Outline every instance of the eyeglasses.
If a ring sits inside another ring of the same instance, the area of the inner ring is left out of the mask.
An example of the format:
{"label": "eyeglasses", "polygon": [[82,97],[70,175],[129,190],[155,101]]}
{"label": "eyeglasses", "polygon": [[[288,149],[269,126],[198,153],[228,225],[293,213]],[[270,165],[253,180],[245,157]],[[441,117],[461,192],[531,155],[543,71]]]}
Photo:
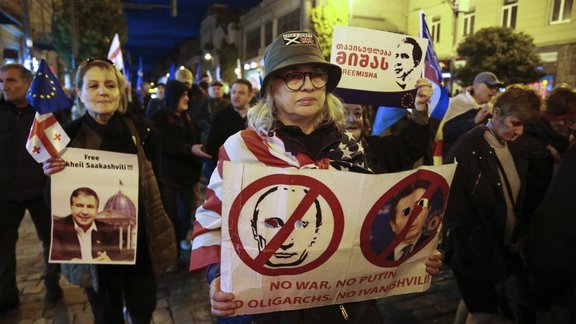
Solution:
{"label": "eyeglasses", "polygon": [[[417,205],[421,207],[422,209],[430,207],[429,206],[429,199],[425,198],[421,198],[421,199],[417,201],[415,205]],[[412,209],[411,207],[407,207],[402,210],[402,215],[407,217],[411,215]]]}
{"label": "eyeglasses", "polygon": [[490,89],[493,90],[498,90],[500,87],[500,85],[496,84],[497,85],[492,85],[486,82],[483,83]]}
{"label": "eyeglasses", "polygon": [[276,78],[284,80],[286,85],[289,89],[293,91],[297,91],[301,89],[305,82],[306,76],[308,76],[314,88],[318,89],[326,86],[328,80],[328,76],[326,72],[322,70],[316,70],[309,72],[292,72],[285,74],[282,76],[276,76]]}

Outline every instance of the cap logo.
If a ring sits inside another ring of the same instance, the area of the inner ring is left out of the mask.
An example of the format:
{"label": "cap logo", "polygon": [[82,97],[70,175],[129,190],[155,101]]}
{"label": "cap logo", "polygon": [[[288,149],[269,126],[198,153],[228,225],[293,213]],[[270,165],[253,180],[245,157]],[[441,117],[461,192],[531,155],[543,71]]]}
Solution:
{"label": "cap logo", "polygon": [[283,34],[284,45],[288,46],[289,45],[316,45],[316,42],[314,37],[313,34],[309,33],[291,33],[287,34]]}

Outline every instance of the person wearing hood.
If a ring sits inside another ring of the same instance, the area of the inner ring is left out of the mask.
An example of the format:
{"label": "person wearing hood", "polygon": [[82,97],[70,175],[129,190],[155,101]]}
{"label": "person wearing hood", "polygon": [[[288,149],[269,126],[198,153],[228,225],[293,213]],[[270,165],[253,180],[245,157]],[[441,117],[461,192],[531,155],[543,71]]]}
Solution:
{"label": "person wearing hood", "polygon": [[185,83],[171,79],[166,85],[162,108],[149,118],[161,135],[162,153],[162,178],[163,188],[161,188],[166,211],[173,222],[177,241],[182,249],[189,249],[186,237],[196,208],[195,201],[199,198],[195,196],[194,186],[199,179],[202,167],[202,159],[211,157],[202,150],[203,146],[200,140],[200,130],[188,112],[188,87]]}

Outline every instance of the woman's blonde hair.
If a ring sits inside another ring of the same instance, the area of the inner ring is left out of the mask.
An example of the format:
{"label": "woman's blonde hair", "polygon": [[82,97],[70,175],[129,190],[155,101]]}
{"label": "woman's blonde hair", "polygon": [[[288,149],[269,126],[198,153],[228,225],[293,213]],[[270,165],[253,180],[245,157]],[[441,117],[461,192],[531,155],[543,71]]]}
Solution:
{"label": "woman's blonde hair", "polygon": [[[259,133],[265,135],[273,131],[277,120],[277,110],[270,92],[271,83],[268,83],[266,91],[266,96],[258,101],[255,106],[251,107],[248,112],[248,125],[253,128]],[[315,123],[315,128],[328,124],[334,123],[340,128],[344,127],[346,123],[345,109],[342,103],[336,96],[331,93],[326,93],[326,100],[323,107],[316,117]]]}
{"label": "woman's blonde hair", "polygon": [[[115,75],[120,96],[119,106],[117,112],[123,114],[127,112],[128,108],[127,83],[126,79],[124,77],[111,61],[102,58],[91,58],[82,62],[78,67],[75,77],[76,90],[78,93],[82,89],[84,81],[83,79],[88,70],[94,67],[98,67]],[[77,105],[79,113],[83,115],[86,110],[86,108],[77,95]]]}

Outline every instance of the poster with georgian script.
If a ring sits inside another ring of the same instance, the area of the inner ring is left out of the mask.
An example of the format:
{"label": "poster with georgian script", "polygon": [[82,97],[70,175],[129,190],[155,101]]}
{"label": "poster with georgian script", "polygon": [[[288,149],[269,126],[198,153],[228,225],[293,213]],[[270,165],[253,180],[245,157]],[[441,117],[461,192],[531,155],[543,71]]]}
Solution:
{"label": "poster with georgian script", "polygon": [[237,302],[242,305],[235,314],[247,314],[317,307],[327,305],[354,302],[426,290],[430,285],[430,275],[425,272],[425,263],[436,247],[441,224],[456,164],[420,168],[404,172],[378,175],[326,170],[296,170],[227,162],[224,166],[222,211],[221,290],[233,293]]}
{"label": "poster with georgian script", "polygon": [[416,93],[415,86],[417,80],[421,78],[424,65],[424,60],[428,44],[427,39],[400,34],[357,27],[343,26],[335,26],[333,36],[330,62],[339,65],[342,69],[342,77],[335,92],[347,103],[381,105],[404,108],[413,108]]}
{"label": "poster with georgian script", "polygon": [[138,217],[138,193],[139,179],[137,155],[76,148],[67,148],[61,158],[67,163],[63,170],[51,176],[51,195],[52,233],[49,259],[51,263],[119,264],[135,264],[136,256]]}

